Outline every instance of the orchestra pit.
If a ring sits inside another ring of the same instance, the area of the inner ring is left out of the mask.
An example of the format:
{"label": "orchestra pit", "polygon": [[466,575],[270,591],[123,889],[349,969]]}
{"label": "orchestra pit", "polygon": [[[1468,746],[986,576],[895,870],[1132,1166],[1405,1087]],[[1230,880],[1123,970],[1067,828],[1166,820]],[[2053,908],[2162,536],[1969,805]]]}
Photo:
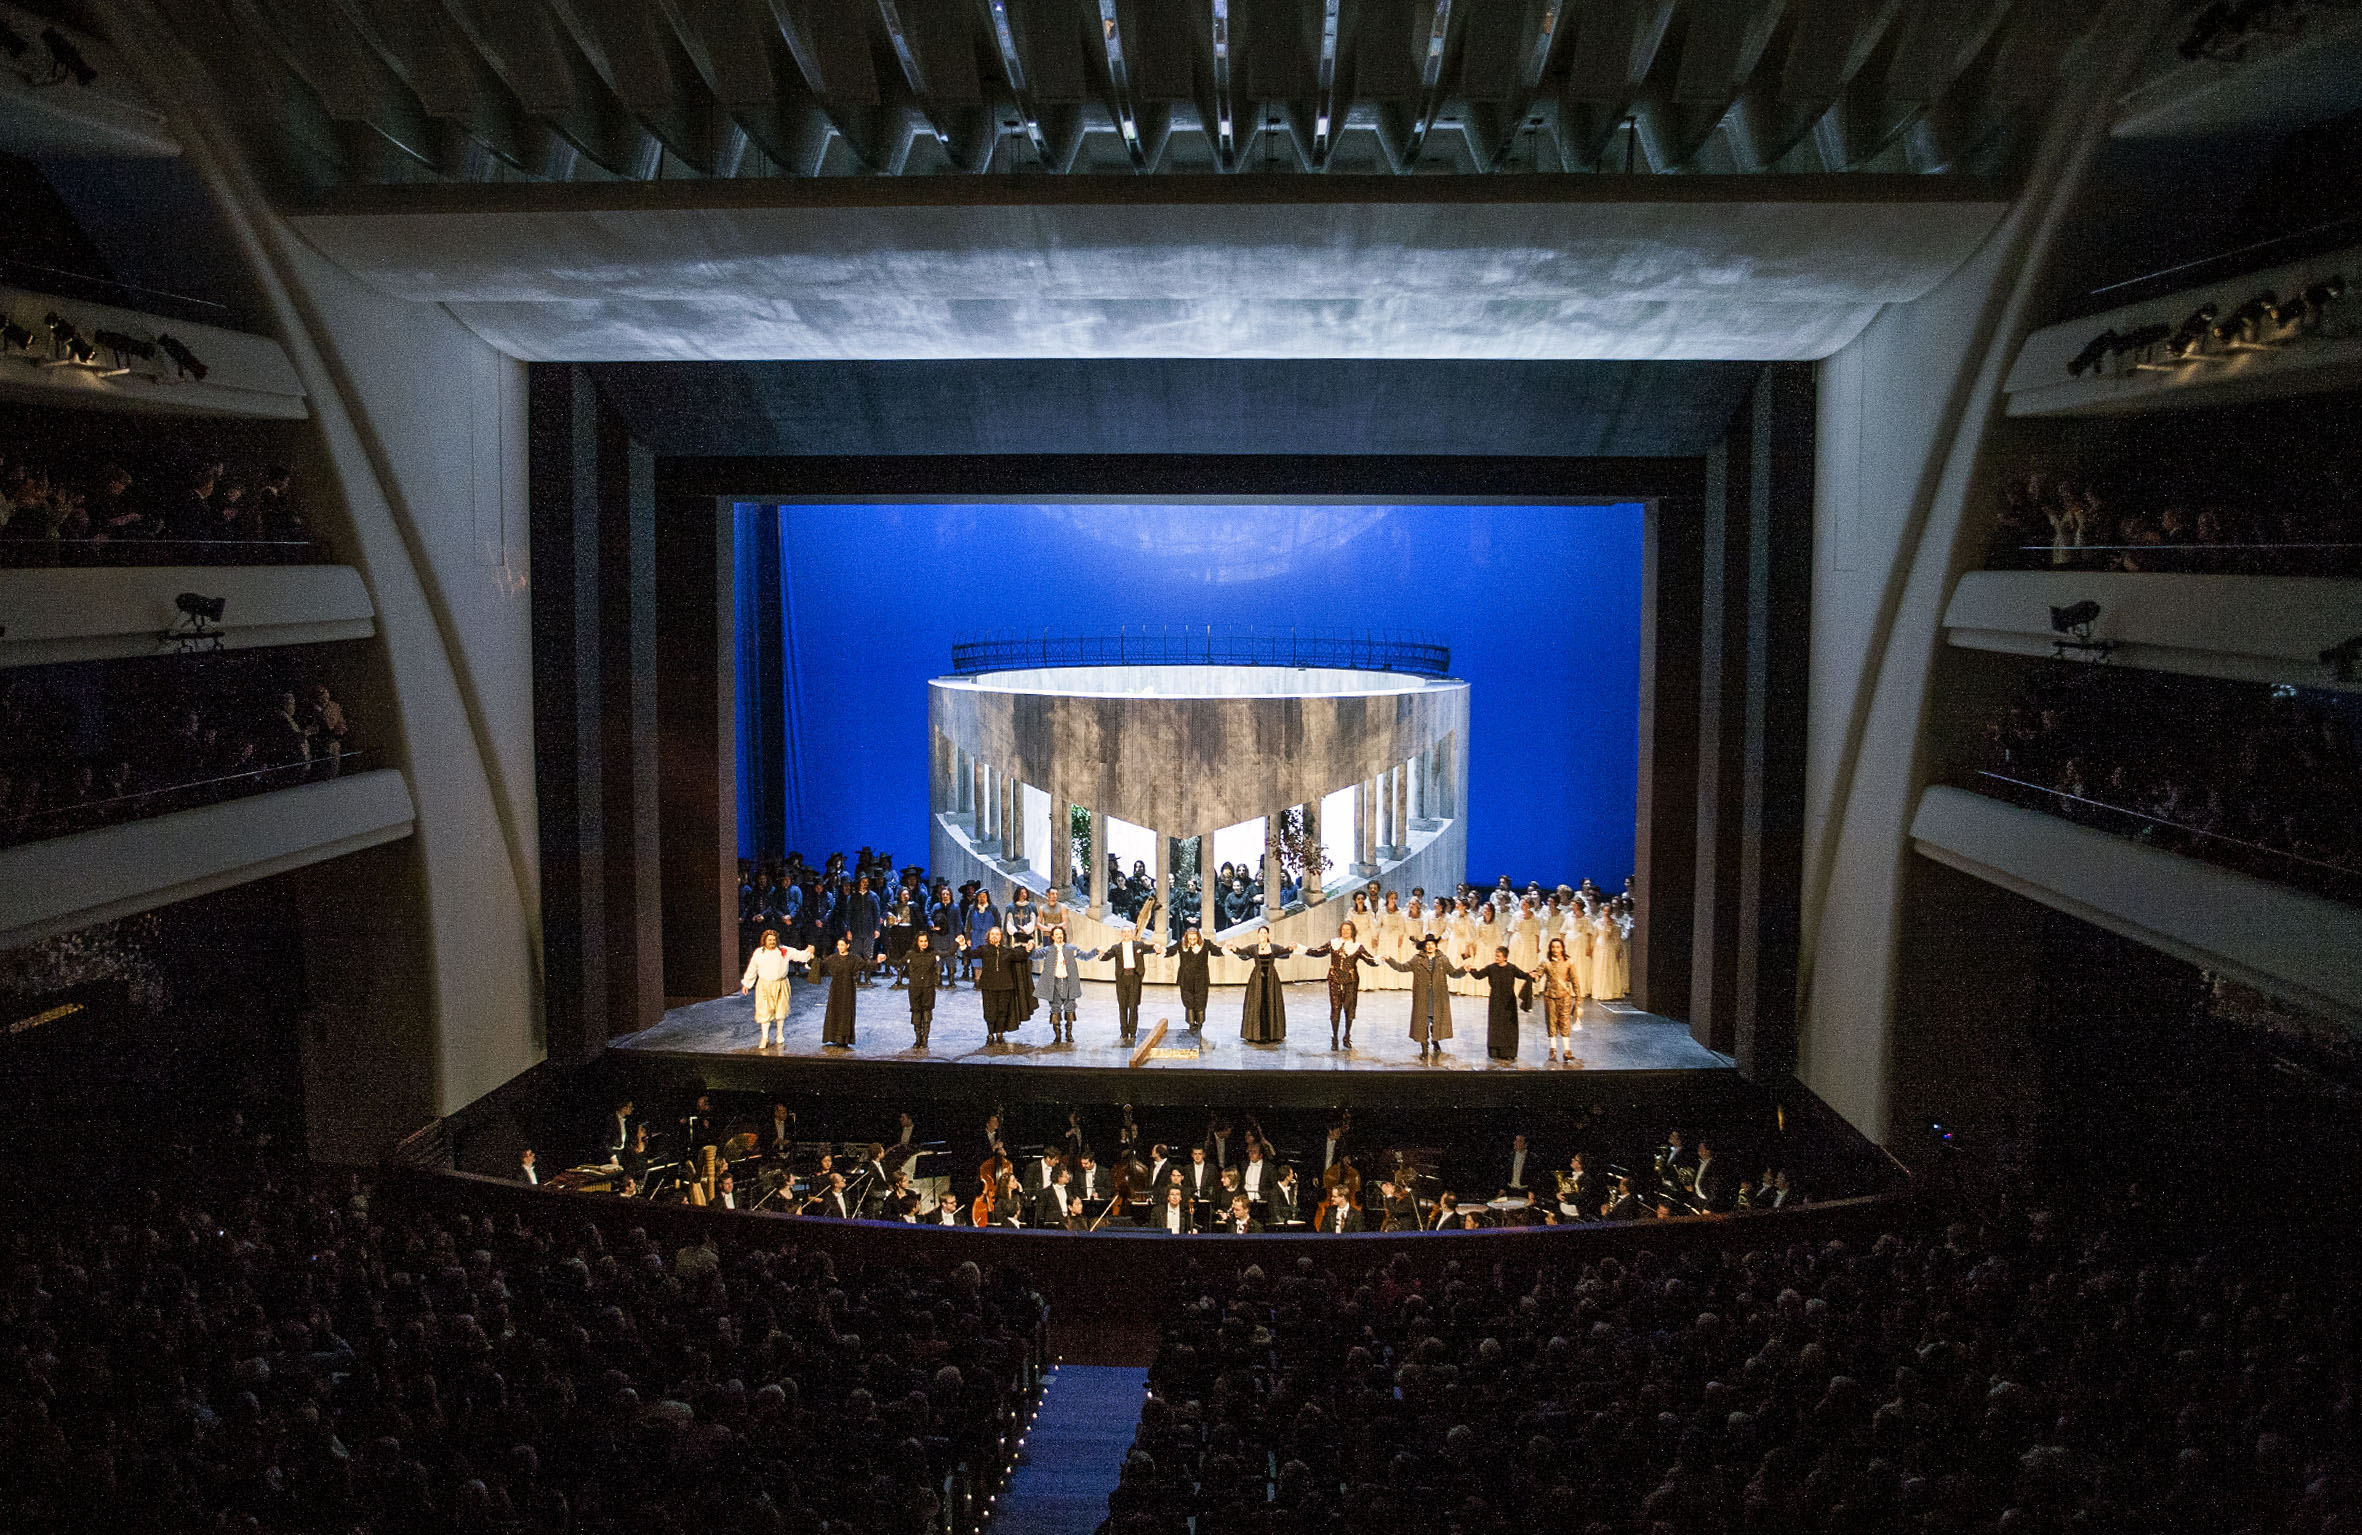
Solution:
{"label": "orchestra pit", "polygon": [[310,8],[194,0],[0,0],[0,1464],[9,1532],[1021,1535],[2338,1534],[2362,1528],[2362,1364],[2353,1309],[2362,1064],[2362,42],[2354,0],[382,0]]}

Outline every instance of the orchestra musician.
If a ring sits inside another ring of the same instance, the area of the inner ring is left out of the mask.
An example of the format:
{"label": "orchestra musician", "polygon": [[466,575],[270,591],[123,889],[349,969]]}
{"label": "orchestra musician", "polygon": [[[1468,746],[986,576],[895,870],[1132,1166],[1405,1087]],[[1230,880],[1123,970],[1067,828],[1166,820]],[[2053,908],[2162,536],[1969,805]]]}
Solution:
{"label": "orchestra musician", "polygon": [[1462,1222],[1456,1194],[1446,1190],[1439,1198],[1430,1229],[1445,1230],[1460,1226]]}
{"label": "orchestra musician", "polygon": [[1333,1190],[1320,1206],[1315,1221],[1315,1229],[1324,1234],[1343,1234],[1364,1230],[1362,1214],[1340,1188]]}
{"label": "orchestra musician", "polygon": [[1299,1199],[1300,1185],[1293,1164],[1282,1166],[1268,1193],[1266,1225],[1273,1227],[1295,1227],[1304,1224],[1305,1218]]}
{"label": "orchestra musician", "polygon": [[1410,1186],[1390,1178],[1381,1181],[1381,1231],[1415,1231],[1422,1225],[1416,1195]]}
{"label": "orchestra musician", "polygon": [[1081,1221],[1081,1202],[1072,1195],[1071,1171],[1060,1164],[1054,1168],[1050,1182],[1038,1192],[1034,1201],[1033,1222],[1034,1226],[1074,1229]]}
{"label": "orchestra musician", "polygon": [[1192,1204],[1211,1204],[1220,1188],[1219,1168],[1208,1159],[1205,1146],[1191,1147],[1189,1162],[1178,1167]]}
{"label": "orchestra musician", "polygon": [[1263,1224],[1253,1217],[1249,1200],[1242,1191],[1232,1197],[1220,1228],[1227,1234],[1244,1235],[1257,1233],[1263,1230]]}
{"label": "orchestra musician", "polygon": [[831,1171],[815,1177],[815,1191],[807,1200],[802,1214],[849,1220],[855,1218],[857,1213],[846,1191],[846,1180],[841,1173]]}
{"label": "orchestra musician", "polygon": [[1183,1188],[1176,1184],[1166,1188],[1163,1204],[1156,1212],[1151,1228],[1170,1234],[1193,1234],[1196,1228],[1192,1207]]}
{"label": "orchestra musician", "polygon": [[742,1207],[737,1203],[734,1175],[725,1171],[719,1175],[714,1203],[717,1207],[729,1210],[736,1210]]}
{"label": "orchestra musician", "polygon": [[785,1156],[791,1153],[796,1117],[782,1101],[775,1101],[772,1107],[771,1125],[762,1142],[762,1149],[766,1155]]}
{"label": "orchestra musician", "polygon": [[631,1144],[615,1158],[616,1164],[630,1179],[642,1185],[647,1182],[651,1159],[648,1130],[645,1123],[634,1126]]}
{"label": "orchestra musician", "polygon": [[1072,1181],[1074,1195],[1087,1205],[1111,1197],[1111,1186],[1107,1173],[1099,1167],[1088,1146],[1079,1149],[1075,1155]]}

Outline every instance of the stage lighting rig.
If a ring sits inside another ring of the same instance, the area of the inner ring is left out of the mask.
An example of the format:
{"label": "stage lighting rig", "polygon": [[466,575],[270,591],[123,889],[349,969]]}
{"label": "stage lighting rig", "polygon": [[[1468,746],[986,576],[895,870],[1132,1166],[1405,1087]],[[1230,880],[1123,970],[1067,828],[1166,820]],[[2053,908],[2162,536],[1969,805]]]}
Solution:
{"label": "stage lighting rig", "polygon": [[95,356],[95,349],[90,341],[82,336],[72,322],[54,311],[45,316],[44,322],[50,333],[52,345],[52,362],[63,365],[87,366]]}
{"label": "stage lighting rig", "polygon": [[2093,638],[2092,629],[2102,612],[2102,606],[2094,600],[2086,599],[2064,607],[2053,606],[2049,609],[2051,626],[2058,638],[2054,640],[2053,652],[2055,658],[2068,659],[2071,651],[2077,658],[2089,661],[2105,661],[2117,647],[2116,642]]}
{"label": "stage lighting rig", "polygon": [[177,375],[202,382],[210,369],[183,342],[168,333],[159,332],[154,343],[173,361]]}
{"label": "stage lighting rig", "polygon": [[131,372],[131,359],[152,361],[157,353],[154,344],[116,330],[101,328],[94,331],[92,338],[100,347],[114,354],[115,367],[106,371],[108,376]]}
{"label": "stage lighting rig", "polygon": [[224,647],[219,627],[226,611],[226,598],[182,591],[174,599],[178,615],[173,624],[159,635],[159,645],[185,655],[218,652]]}
{"label": "stage lighting rig", "polygon": [[0,353],[29,351],[35,338],[30,330],[5,317],[0,317]]}

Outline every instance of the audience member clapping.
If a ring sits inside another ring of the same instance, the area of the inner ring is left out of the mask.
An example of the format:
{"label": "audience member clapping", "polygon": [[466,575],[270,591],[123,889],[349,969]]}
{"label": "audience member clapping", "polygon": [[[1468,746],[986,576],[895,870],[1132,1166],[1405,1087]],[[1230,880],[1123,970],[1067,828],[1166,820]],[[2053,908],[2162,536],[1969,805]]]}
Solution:
{"label": "audience member clapping", "polygon": [[113,458],[85,463],[44,452],[27,441],[0,436],[0,563],[19,565],[90,564],[230,564],[317,562],[327,557],[294,493],[292,472],[281,464],[258,464],[233,470],[215,458],[173,469],[166,453],[152,455],[158,466],[136,472]]}

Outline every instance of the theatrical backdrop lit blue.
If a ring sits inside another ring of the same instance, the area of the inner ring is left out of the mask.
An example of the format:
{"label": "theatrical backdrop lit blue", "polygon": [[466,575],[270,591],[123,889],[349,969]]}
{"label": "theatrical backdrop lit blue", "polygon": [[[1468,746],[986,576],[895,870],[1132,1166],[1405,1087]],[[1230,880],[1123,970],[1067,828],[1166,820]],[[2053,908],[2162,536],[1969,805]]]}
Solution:
{"label": "theatrical backdrop lit blue", "polygon": [[[924,861],[928,786],[926,679],[949,670],[952,641],[987,629],[1064,633],[1197,627],[1266,631],[1421,630],[1449,640],[1455,674],[1471,683],[1469,878],[1591,878],[1614,890],[1632,870],[1636,793],[1643,508],[1636,504],[1562,506],[1015,504],[738,505],[736,521],[741,853],[755,852],[752,787],[759,775],[776,775],[786,846],[813,856],[868,845]],[[784,729],[765,751],[747,701],[764,687],[782,690]]]}

